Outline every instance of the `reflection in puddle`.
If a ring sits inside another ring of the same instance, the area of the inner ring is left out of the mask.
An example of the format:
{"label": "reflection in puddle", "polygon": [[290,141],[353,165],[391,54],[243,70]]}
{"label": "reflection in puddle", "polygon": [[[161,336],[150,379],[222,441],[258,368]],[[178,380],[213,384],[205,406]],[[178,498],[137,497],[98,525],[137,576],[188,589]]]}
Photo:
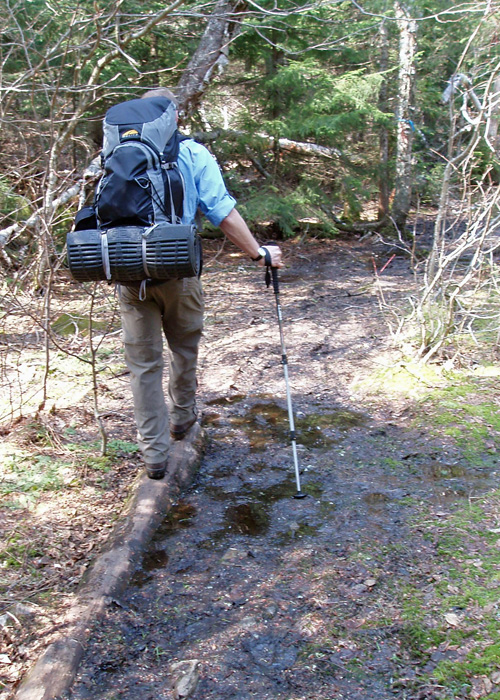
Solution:
{"label": "reflection in puddle", "polygon": [[191,526],[193,517],[196,515],[196,509],[192,504],[181,501],[174,505],[156,532],[154,539],[155,540],[161,539],[177,531]]}
{"label": "reflection in puddle", "polygon": [[339,409],[335,411],[327,413],[311,413],[297,420],[297,428],[299,432],[298,441],[307,447],[325,447],[333,444],[339,441],[324,434],[330,430],[335,430],[344,432],[356,427],[362,426],[366,421],[366,416],[360,412]]}
{"label": "reflection in puddle", "polygon": [[280,441],[286,441],[288,434],[288,414],[286,410],[274,403],[257,403],[250,408],[242,415],[232,416],[230,419],[233,425],[242,429],[246,432],[249,440],[251,449],[262,451],[267,448],[271,439],[277,439]]}
{"label": "reflection in puddle", "polygon": [[[289,436],[289,424],[288,413],[286,409],[274,402],[260,402],[253,405],[245,412],[230,418],[232,424],[244,430],[247,434],[252,449],[262,451],[267,448],[271,439],[277,439],[282,442],[287,440]],[[338,410],[328,413],[315,413],[309,414],[296,420],[297,442],[307,447],[327,447],[338,440],[327,434],[329,430],[346,431],[364,424],[367,416],[358,412],[346,410]]]}
{"label": "reflection in puddle", "polygon": [[269,515],[266,510],[262,505],[255,503],[245,503],[228,507],[226,511],[225,518],[227,525],[226,530],[236,532],[247,535],[259,535],[264,533],[268,530],[270,519]]}
{"label": "reflection in puddle", "polygon": [[152,580],[153,576],[150,572],[167,566],[169,559],[167,552],[158,546],[158,541],[162,540],[180,530],[191,526],[193,517],[196,515],[196,509],[192,504],[181,501],[173,506],[163,522],[157,530],[152,540],[151,547],[143,555],[141,568],[135,572],[131,580],[131,585],[138,587],[143,586]]}
{"label": "reflection in puddle", "polygon": [[[211,534],[209,539],[198,544],[202,547],[208,547],[215,542],[222,540],[225,536],[237,533],[252,536],[258,536],[266,533],[269,529],[271,517],[271,505],[282,499],[292,499],[296,491],[295,484],[287,480],[265,488],[258,488],[251,490],[248,494],[248,500],[231,504],[226,508],[223,527]],[[295,537],[299,538],[316,533],[317,528],[304,523],[298,527]],[[315,498],[321,496],[322,490],[317,484],[311,482],[304,486],[304,491]],[[229,499],[235,500],[235,494],[222,492],[214,487],[210,487],[211,495],[218,500]]]}
{"label": "reflection in puddle", "polygon": [[143,557],[142,563],[142,567],[144,571],[151,571],[156,569],[163,568],[167,565],[169,559],[168,555],[165,550],[161,549],[152,549],[145,553]]}
{"label": "reflection in puddle", "polygon": [[[292,498],[296,492],[296,488],[293,482],[286,480],[264,488],[260,488],[252,489],[248,494],[248,502],[253,502],[257,501],[264,504],[270,504],[285,498]],[[204,487],[206,491],[214,500],[221,501],[237,498],[238,494],[234,491],[224,490],[218,485]],[[318,490],[311,484],[304,485],[304,489],[308,494],[313,490],[315,496]]]}
{"label": "reflection in puddle", "polygon": [[224,397],[218,397],[205,403],[209,406],[222,406],[231,404],[239,402],[246,398],[246,394],[235,394],[235,395]]}
{"label": "reflection in puddle", "polygon": [[[272,503],[278,500],[286,498],[292,498],[296,493],[296,485],[290,478],[285,481],[280,482],[264,489],[254,489],[251,493],[251,497],[264,503]],[[312,481],[308,481],[303,487],[303,491],[307,494],[317,498],[321,495],[323,490],[320,485]]]}
{"label": "reflection in puddle", "polygon": [[252,500],[257,500],[265,504],[270,504],[285,498],[292,498],[296,491],[295,485],[292,481],[287,479],[287,480],[275,484],[265,488],[258,488],[251,491],[250,496]]}

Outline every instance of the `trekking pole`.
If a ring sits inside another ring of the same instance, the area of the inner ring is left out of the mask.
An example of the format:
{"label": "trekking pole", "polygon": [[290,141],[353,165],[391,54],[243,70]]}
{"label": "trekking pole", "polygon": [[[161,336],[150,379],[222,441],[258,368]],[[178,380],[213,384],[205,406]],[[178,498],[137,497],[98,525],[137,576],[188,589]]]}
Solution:
{"label": "trekking pole", "polygon": [[281,362],[283,367],[285,381],[290,432],[294,464],[297,492],[293,498],[300,499],[304,498],[308,495],[301,491],[300,474],[299,469],[296,440],[296,435],[288,372],[288,362],[285,345],[282,318],[279,290],[278,268],[271,266],[271,257],[269,252],[266,248],[265,264],[266,262],[266,275],[265,279],[267,288],[271,283],[271,276],[275,296],[281,346],[282,356]]}

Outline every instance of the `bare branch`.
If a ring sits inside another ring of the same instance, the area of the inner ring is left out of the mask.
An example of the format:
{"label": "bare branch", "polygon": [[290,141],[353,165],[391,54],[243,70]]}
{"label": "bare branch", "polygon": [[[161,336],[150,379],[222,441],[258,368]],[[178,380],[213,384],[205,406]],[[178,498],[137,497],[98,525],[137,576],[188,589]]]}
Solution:
{"label": "bare branch", "polygon": [[[421,22],[432,19],[439,21],[445,20],[452,17],[473,14],[489,14],[492,10],[490,0],[486,0],[483,2],[467,2],[455,5],[455,6],[438,12],[427,14],[418,18],[414,18],[416,22]],[[351,4],[365,16],[396,21],[395,17],[387,14],[371,12],[367,10],[359,3],[355,0],[350,0]]]}

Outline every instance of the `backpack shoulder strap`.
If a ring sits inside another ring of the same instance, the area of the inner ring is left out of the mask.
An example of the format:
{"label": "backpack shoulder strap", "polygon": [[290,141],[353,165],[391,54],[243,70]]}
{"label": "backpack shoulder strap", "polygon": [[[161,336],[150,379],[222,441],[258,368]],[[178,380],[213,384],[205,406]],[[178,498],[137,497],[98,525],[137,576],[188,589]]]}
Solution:
{"label": "backpack shoulder strap", "polygon": [[180,142],[184,141],[189,139],[190,137],[182,134],[176,129],[166,146],[163,152],[163,161],[169,163],[173,163],[177,161],[179,152],[179,146]]}

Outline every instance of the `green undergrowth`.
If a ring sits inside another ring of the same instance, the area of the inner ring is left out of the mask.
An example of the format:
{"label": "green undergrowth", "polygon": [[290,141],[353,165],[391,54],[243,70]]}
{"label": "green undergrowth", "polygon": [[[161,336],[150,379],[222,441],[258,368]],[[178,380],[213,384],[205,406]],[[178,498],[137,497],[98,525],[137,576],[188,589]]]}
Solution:
{"label": "green undergrowth", "polygon": [[500,443],[500,386],[498,380],[500,370],[498,366],[480,367],[470,370],[449,370],[440,365],[426,365],[408,361],[375,372],[369,379],[354,386],[369,398],[374,396],[387,402],[403,398],[411,401],[412,426],[424,429],[431,436],[444,438],[456,446],[465,460],[473,466],[491,467],[497,462],[497,447]]}
{"label": "green undergrowth", "polygon": [[57,448],[44,426],[34,422],[27,426],[31,441],[37,445],[38,449],[15,447],[5,441],[0,450],[1,465],[0,470],[0,509],[32,508],[47,492],[54,492],[81,487],[84,482],[95,482],[100,487],[105,487],[105,480],[95,478],[96,473],[107,474],[117,460],[127,455],[134,454],[138,449],[136,445],[122,440],[109,440],[106,455],[99,454],[99,441],[85,442],[78,442],[70,440]]}
{"label": "green undergrowth", "polygon": [[[393,617],[374,616],[364,622],[363,627],[385,638],[388,628],[397,640],[395,660],[400,661],[401,677],[394,675],[393,688],[404,687],[410,698],[424,697],[425,688],[436,688],[435,700],[464,700],[468,698],[484,698],[494,700],[500,696],[500,627],[499,623],[500,579],[500,489],[475,499],[456,502],[452,512],[445,513],[434,506],[421,503],[411,522],[413,545],[420,554],[411,565],[411,575],[405,578],[384,577],[383,571],[376,567],[377,557],[393,555],[396,561],[404,551],[371,551],[363,556],[377,580],[381,575],[378,606],[391,605],[396,612]],[[415,670],[410,681],[406,675],[409,667]],[[359,551],[356,558],[363,558]]]}
{"label": "green undergrowth", "polygon": [[[3,545],[0,549],[0,567],[3,579],[9,584],[11,571],[22,571],[24,585],[29,586],[29,582],[40,577],[40,573],[37,569],[36,560],[44,554],[45,540],[51,530],[46,524],[52,513],[58,518],[63,514],[72,510],[84,493],[86,499],[101,501],[103,492],[109,489],[112,469],[121,461],[137,451],[137,445],[123,440],[109,440],[107,455],[102,456],[99,451],[99,442],[86,441],[82,436],[79,440],[72,427],[67,429],[62,440],[59,435],[57,440],[45,424],[34,420],[25,424],[16,435],[16,440],[5,440],[0,446],[0,520]],[[57,527],[52,538],[57,539]]]}
{"label": "green undergrowth", "polygon": [[[400,602],[401,625],[398,634],[401,647],[420,670],[412,683],[417,694],[422,687],[438,688],[436,697],[445,700],[475,698],[500,699],[500,490],[490,490],[476,496],[460,499],[441,509],[423,502],[414,501],[414,520],[412,524],[416,537],[420,534],[425,547],[430,548],[429,567],[403,585],[398,584],[395,596]],[[452,465],[458,471],[443,476],[461,479],[469,468],[492,475],[498,470],[500,441],[500,402],[499,367],[478,367],[468,370],[452,370],[439,366],[402,363],[379,371],[355,387],[367,398],[385,402],[404,399],[404,404],[410,407],[404,414],[405,427],[416,428],[446,453],[453,453]],[[404,467],[397,459],[387,456],[388,464],[395,473]]]}
{"label": "green undergrowth", "polygon": [[[434,552],[432,569],[424,573],[424,582],[416,580],[402,587],[398,594],[401,601],[403,625],[399,635],[402,645],[414,660],[424,667],[415,683],[417,687],[434,686],[441,688],[438,697],[448,700],[472,697],[494,699],[500,696],[500,634],[498,604],[500,597],[500,529],[497,525],[500,506],[500,491],[496,490],[478,499],[460,502],[452,513],[435,515],[431,507],[420,512],[413,525]],[[432,658],[435,662],[429,671],[424,664]]]}

